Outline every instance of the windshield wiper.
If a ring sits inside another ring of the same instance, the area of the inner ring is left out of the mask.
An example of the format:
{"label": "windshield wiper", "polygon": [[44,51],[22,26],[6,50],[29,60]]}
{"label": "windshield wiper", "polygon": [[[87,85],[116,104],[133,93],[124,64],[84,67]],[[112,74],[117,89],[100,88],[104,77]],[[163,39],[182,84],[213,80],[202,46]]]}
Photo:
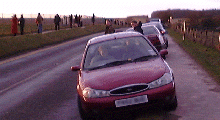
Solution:
{"label": "windshield wiper", "polygon": [[110,66],[116,66],[128,63],[131,63],[133,61],[129,60],[123,60],[121,61],[116,61],[105,64],[105,65],[109,67]]}
{"label": "windshield wiper", "polygon": [[147,61],[151,58],[157,57],[157,55],[147,55],[149,56],[144,56],[134,59],[133,62],[136,62]]}
{"label": "windshield wiper", "polygon": [[107,66],[97,66],[99,67],[88,68],[88,70],[94,70],[106,67]]}
{"label": "windshield wiper", "polygon": [[105,64],[101,66],[99,66],[92,68],[87,69],[89,70],[93,70],[102,68],[109,67],[116,66],[128,63],[131,63],[133,61],[129,60],[125,60],[121,61],[116,61]]}

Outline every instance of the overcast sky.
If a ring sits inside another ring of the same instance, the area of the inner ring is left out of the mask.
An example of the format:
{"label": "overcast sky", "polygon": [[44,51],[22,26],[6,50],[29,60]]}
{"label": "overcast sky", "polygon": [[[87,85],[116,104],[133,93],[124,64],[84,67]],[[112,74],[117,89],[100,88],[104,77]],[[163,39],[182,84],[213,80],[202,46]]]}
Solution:
{"label": "overcast sky", "polygon": [[85,15],[92,16],[93,12],[96,16],[100,17],[111,18],[125,17],[135,15],[146,15],[150,16],[153,11],[161,10],[174,9],[188,9],[192,10],[213,9],[220,9],[220,0],[70,0],[33,0],[1,0],[0,3],[0,13],[15,14],[36,14],[39,12],[43,14],[57,14],[57,13],[62,15],[75,14],[80,14]]}

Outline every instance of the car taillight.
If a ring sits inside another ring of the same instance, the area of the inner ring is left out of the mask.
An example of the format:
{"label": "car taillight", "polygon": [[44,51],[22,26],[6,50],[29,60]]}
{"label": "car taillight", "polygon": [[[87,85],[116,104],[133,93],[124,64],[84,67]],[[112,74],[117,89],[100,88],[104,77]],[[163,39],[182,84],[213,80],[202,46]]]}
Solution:
{"label": "car taillight", "polygon": [[165,31],[161,31],[161,34],[165,34]]}

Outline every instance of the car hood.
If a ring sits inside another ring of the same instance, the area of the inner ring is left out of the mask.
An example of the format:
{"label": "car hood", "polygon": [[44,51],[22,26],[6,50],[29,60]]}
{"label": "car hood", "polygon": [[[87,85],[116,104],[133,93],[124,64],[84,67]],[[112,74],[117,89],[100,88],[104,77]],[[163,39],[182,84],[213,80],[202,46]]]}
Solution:
{"label": "car hood", "polygon": [[105,90],[109,90],[122,86],[131,84],[144,83],[148,83],[157,79],[161,77],[165,73],[166,67],[165,62],[164,64],[163,60],[159,57],[155,59],[151,59],[147,61],[141,62],[135,62],[117,66],[105,68],[89,71],[81,71],[81,74],[79,79],[79,83],[83,90],[85,87],[89,87],[95,89]]}

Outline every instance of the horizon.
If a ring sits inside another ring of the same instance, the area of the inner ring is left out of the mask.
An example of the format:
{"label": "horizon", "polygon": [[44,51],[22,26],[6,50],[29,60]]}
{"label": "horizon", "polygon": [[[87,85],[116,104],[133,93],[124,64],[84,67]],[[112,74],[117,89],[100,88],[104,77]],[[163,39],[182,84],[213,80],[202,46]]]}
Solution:
{"label": "horizon", "polygon": [[171,9],[182,9],[199,10],[216,9],[220,9],[220,0],[193,0],[195,1],[189,0],[179,1],[173,0],[169,0],[163,1],[165,0],[149,1],[142,0],[135,2],[137,1],[132,1],[130,2],[126,0],[122,0],[118,1],[119,0],[103,1],[98,0],[88,1],[67,1],[69,0],[56,1],[52,2],[43,0],[33,1],[19,0],[21,1],[13,0],[8,1],[2,0],[4,1],[0,1],[0,13],[9,14],[35,14],[39,13],[44,14],[49,14],[53,15],[57,14],[64,15],[76,14],[81,15],[92,16],[93,12],[97,17],[106,18],[125,18],[129,16],[148,15],[150,18],[153,11],[157,11]]}
{"label": "horizon", "polygon": [[[20,14],[12,13],[4,14],[6,13],[1,13],[0,19],[1,18],[12,18],[14,14],[17,14],[15,15],[19,18],[22,14],[24,15],[24,18],[33,18],[33,19],[37,17],[38,13],[34,14],[27,14],[20,13]],[[213,9],[206,9],[200,10],[184,9],[179,9],[178,8],[174,9],[160,10],[153,11],[151,14],[154,12],[159,11],[175,10],[183,10],[198,11],[203,11],[216,10],[220,10],[220,9],[215,9],[217,8]],[[43,17],[44,18],[49,18],[47,19],[52,18],[50,19],[55,18],[53,17],[57,14],[45,14],[41,13],[41,14]],[[113,19],[117,19],[131,17],[144,16],[148,16],[150,19],[149,15],[129,15],[131,16],[121,17],[113,17]],[[93,16],[91,15],[82,15],[82,18],[90,18]],[[59,14],[60,17],[64,17],[65,16],[69,17],[70,13],[69,15],[61,15]],[[94,16],[97,18],[106,18],[104,17]],[[77,15],[75,14],[71,14],[74,15],[72,16]],[[78,15],[79,15],[81,14],[77,14]]]}

